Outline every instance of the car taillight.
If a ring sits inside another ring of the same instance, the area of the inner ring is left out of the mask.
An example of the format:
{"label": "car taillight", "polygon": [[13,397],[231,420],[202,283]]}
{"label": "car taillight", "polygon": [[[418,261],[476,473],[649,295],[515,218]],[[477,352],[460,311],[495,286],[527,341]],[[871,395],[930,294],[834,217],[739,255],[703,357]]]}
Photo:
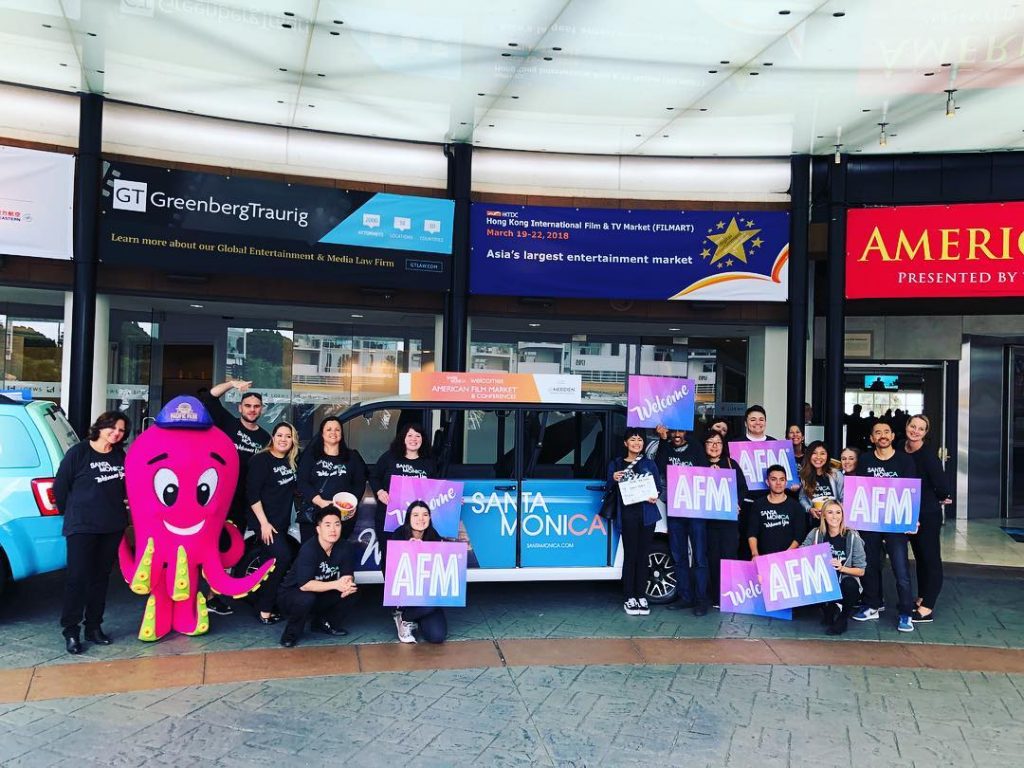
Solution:
{"label": "car taillight", "polygon": [[57,507],[54,491],[54,478],[44,478],[40,479],[33,479],[31,483],[33,494],[39,511],[42,516],[52,516],[59,515],[60,511]]}

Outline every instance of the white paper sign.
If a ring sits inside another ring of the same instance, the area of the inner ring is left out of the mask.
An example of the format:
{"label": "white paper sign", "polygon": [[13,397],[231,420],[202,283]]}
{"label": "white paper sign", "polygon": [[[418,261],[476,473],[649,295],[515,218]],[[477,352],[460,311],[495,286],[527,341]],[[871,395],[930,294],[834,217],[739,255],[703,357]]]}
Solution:
{"label": "white paper sign", "polygon": [[633,479],[625,481],[619,483],[619,491],[624,505],[629,505],[646,501],[657,497],[659,493],[653,476],[649,474],[644,474]]}

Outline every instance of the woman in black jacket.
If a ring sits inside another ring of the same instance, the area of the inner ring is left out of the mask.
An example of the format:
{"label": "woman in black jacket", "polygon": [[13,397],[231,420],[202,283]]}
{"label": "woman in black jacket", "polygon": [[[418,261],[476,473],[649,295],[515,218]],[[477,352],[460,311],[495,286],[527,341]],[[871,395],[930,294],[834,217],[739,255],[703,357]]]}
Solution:
{"label": "woman in black jacket", "polygon": [[945,505],[951,502],[944,472],[936,451],[924,444],[930,429],[930,422],[926,416],[919,414],[909,419],[905,428],[906,438],[903,449],[914,459],[921,482],[921,494],[919,527],[917,532],[909,537],[916,565],[918,603],[910,618],[915,623],[929,623],[935,620],[934,607],[943,585],[943,572],[940,537]]}
{"label": "woman in black jacket", "polygon": [[430,456],[423,428],[419,423],[408,423],[399,427],[389,448],[379,458],[370,474],[369,482],[377,503],[374,525],[381,556],[381,570],[384,571],[387,539],[391,536],[384,531],[389,501],[389,488],[393,476],[436,477],[436,464]]}
{"label": "woman in black jacket", "polygon": [[345,443],[341,422],[337,417],[330,416],[321,421],[319,434],[309,445],[303,453],[298,464],[298,489],[303,501],[299,518],[300,539],[303,543],[316,535],[314,520],[317,510],[331,506],[336,495],[340,493],[350,493],[356,497],[356,506],[353,510],[339,509],[342,521],[341,541],[347,540],[355,525],[359,502],[365,490],[367,472],[365,463],[359,453],[347,447]]}
{"label": "woman in black jacket", "polygon": [[101,629],[109,579],[116,557],[119,543],[128,524],[124,475],[124,458],[123,443],[129,432],[128,421],[124,414],[117,411],[109,411],[100,415],[90,427],[87,440],[71,447],[65,455],[57,471],[53,489],[57,507],[63,515],[63,529],[67,550],[67,568],[61,624],[67,652],[73,654],[81,653],[80,625],[84,619],[86,640],[108,646],[112,641]]}

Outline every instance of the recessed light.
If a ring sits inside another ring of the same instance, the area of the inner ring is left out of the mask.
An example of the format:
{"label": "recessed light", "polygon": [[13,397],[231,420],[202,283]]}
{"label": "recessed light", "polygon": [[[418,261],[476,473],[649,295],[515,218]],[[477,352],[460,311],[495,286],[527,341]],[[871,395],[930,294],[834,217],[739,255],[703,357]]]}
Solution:
{"label": "recessed light", "polygon": [[666,107],[667,112],[668,111],[670,111],[674,110],[674,107],[668,106],[670,107]]}
{"label": "recessed light", "polygon": [[778,11],[779,16],[780,15],[784,15],[783,16],[792,14],[790,10],[782,10]]}
{"label": "recessed light", "polygon": [[86,34],[91,37],[97,37],[97,33],[91,32],[87,32]]}
{"label": "recessed light", "polygon": [[69,66],[65,63],[60,63],[60,66],[62,67],[66,67]]}
{"label": "recessed light", "polygon": [[341,25],[345,23],[341,20],[339,20],[335,19],[334,21],[333,19],[333,23],[337,25]]}
{"label": "recessed light", "polygon": [[288,23],[283,23],[282,22],[281,27],[286,29],[290,29],[292,28],[292,24]]}
{"label": "recessed light", "polygon": [[923,74],[926,77],[934,76],[935,73],[933,72],[927,72]]}
{"label": "recessed light", "polygon": [[307,106],[310,108],[315,108],[315,105],[313,104],[308,104]]}
{"label": "recessed light", "polygon": [[516,100],[518,100],[520,97],[516,95],[512,95],[514,96],[511,96],[511,99]]}
{"label": "recessed light", "polygon": [[842,11],[837,11],[832,14],[833,17],[838,18],[845,17],[846,13]]}
{"label": "recessed light", "polygon": [[763,66],[768,67],[769,67],[773,66],[773,62],[769,62],[763,62]]}
{"label": "recessed light", "polygon": [[669,138],[669,136],[668,134],[664,134],[663,133],[662,138]]}
{"label": "recessed light", "polygon": [[284,104],[284,101],[282,100],[277,100],[277,103],[280,104]]}
{"label": "recessed light", "polygon": [[459,123],[463,126],[467,125],[467,122],[463,121]]}
{"label": "recessed light", "polygon": [[529,327],[539,327],[542,325],[539,323],[528,323]]}
{"label": "recessed light", "polygon": [[554,57],[546,56],[542,58],[545,61],[552,61]]}
{"label": "recessed light", "polygon": [[514,42],[511,42],[507,44],[510,47],[518,47],[518,43]]}
{"label": "recessed light", "polygon": [[943,63],[939,66],[944,67],[950,67],[952,63],[948,62],[947,63]]}
{"label": "recessed light", "polygon": [[488,127],[492,127],[491,128],[495,127],[495,124],[488,124]]}
{"label": "recessed light", "polygon": [[351,318],[360,319],[364,318],[364,314],[352,313],[350,316]]}
{"label": "recessed light", "polygon": [[720,64],[725,65],[727,65],[731,62],[728,60],[722,60],[721,59]]}
{"label": "recessed light", "polygon": [[702,112],[707,112],[708,110],[708,108],[700,108],[699,111]]}
{"label": "recessed light", "polygon": [[285,11],[284,10],[283,15],[287,17],[294,17],[296,13],[289,11]]}
{"label": "recessed light", "polygon": [[478,98],[479,97],[482,97],[486,95],[485,93],[481,92],[479,93],[477,93]]}
{"label": "recessed light", "polygon": [[710,74],[714,74],[718,73],[718,70],[712,69],[707,71]]}
{"label": "recessed light", "polygon": [[317,73],[317,77],[324,78],[327,76],[323,73]]}
{"label": "recessed light", "polygon": [[335,31],[330,31],[329,34],[333,36],[339,36],[340,34],[339,32]]}
{"label": "recessed light", "polygon": [[554,46],[556,47],[552,47],[552,50],[555,51],[561,51],[563,50],[562,47]]}
{"label": "recessed light", "polygon": [[869,108],[863,108],[862,111],[863,113],[867,113],[871,111],[871,109]]}
{"label": "recessed light", "polygon": [[637,133],[636,135],[635,133],[635,137],[639,138],[642,137],[642,134]]}
{"label": "recessed light", "polygon": [[512,54],[508,52],[504,52],[500,54],[503,57],[511,57]]}
{"label": "recessed light", "polygon": [[671,332],[677,332],[681,330],[681,328],[677,327],[671,327],[667,329]]}
{"label": "recessed light", "polygon": [[751,76],[758,76],[759,74],[760,73],[756,71],[752,71],[748,73]]}
{"label": "recessed light", "polygon": [[280,72],[286,72],[288,71],[287,68],[280,67],[278,68]]}
{"label": "recessed light", "polygon": [[188,306],[191,308],[195,308],[197,309],[202,308],[205,306],[203,304],[195,303],[190,303]]}

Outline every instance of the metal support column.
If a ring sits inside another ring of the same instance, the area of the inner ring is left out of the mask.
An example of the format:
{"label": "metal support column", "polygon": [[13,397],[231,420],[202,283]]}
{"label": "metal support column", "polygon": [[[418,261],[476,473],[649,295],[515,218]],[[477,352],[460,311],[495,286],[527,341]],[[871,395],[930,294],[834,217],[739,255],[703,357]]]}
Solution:
{"label": "metal support column", "polygon": [[74,267],[72,291],[72,317],[68,412],[69,421],[79,436],[84,438],[92,419],[93,365],[98,258],[97,232],[99,217],[102,168],[101,151],[103,96],[91,93],[82,93],[80,99],[79,142],[75,174],[74,217]]}
{"label": "metal support column", "polygon": [[830,164],[828,255],[828,284],[826,318],[826,369],[824,418],[826,443],[832,456],[837,456],[842,448],[844,400],[845,282],[846,220],[846,180],[847,162],[844,156],[839,164]]}
{"label": "metal support column", "polygon": [[467,357],[469,241],[469,216],[471,181],[472,144],[450,144],[445,147],[448,164],[448,196],[455,200],[454,222],[453,227],[450,289],[445,298],[443,321],[444,348],[443,353],[443,370],[448,371],[466,371]]}
{"label": "metal support column", "polygon": [[810,156],[803,155],[791,157],[791,209],[789,248],[789,323],[788,346],[787,423],[804,425],[804,403],[806,399],[808,316],[808,237],[810,194]]}

